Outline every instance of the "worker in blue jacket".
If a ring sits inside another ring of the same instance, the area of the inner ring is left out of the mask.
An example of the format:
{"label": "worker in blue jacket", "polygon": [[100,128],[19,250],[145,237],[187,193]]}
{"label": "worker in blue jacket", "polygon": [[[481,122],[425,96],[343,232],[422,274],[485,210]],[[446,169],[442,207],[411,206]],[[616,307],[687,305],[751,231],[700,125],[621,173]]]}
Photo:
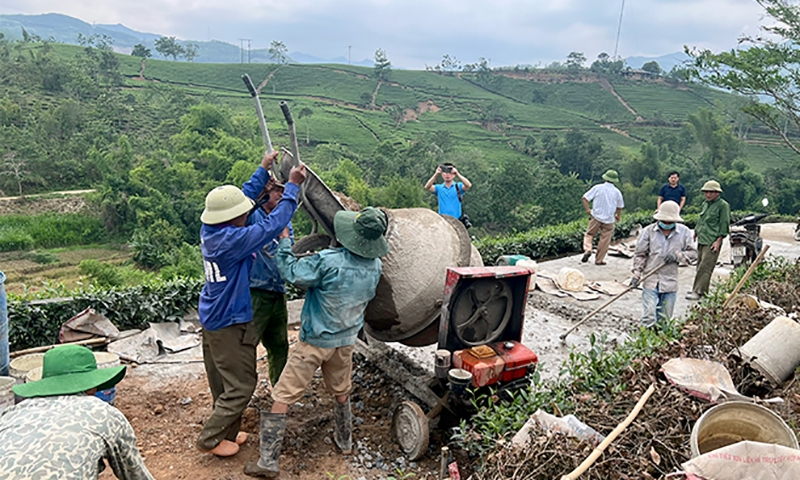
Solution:
{"label": "worker in blue jacket", "polygon": [[[276,385],[287,360],[289,348],[287,329],[288,318],[285,282],[281,277],[274,259],[278,245],[278,238],[272,238],[257,253],[250,272],[250,290],[253,312],[253,321],[258,331],[261,342],[267,352],[270,382],[272,386]],[[264,183],[265,172],[261,168],[253,174],[250,180],[243,185],[243,191],[246,196],[256,199],[256,206],[248,217],[246,225],[252,225],[266,220],[282,198],[285,186],[271,178]],[[291,222],[288,226],[291,239],[295,238]]]}
{"label": "worker in blue jacket", "polygon": [[352,415],[350,405],[352,358],[356,337],[364,322],[364,313],[369,302],[374,298],[382,270],[381,257],[387,254],[390,248],[385,236],[389,219],[384,211],[369,206],[360,212],[338,211],[333,219],[336,239],[343,247],[325,250],[315,255],[297,259],[292,252],[288,229],[281,233],[276,262],[283,278],[288,282],[308,289],[302,311],[299,339],[272,394],[273,402],[270,412],[262,411],[260,417],[260,441],[259,460],[246,464],[245,473],[252,476],[274,478],[279,475],[279,459],[285,432],[287,408],[302,398],[317,369],[321,369],[327,390],[334,396],[334,416],[335,426],[333,440],[342,453],[349,454],[352,449]]}
{"label": "worker in blue jacket", "polygon": [[[201,245],[205,275],[205,284],[201,292],[198,311],[203,330],[203,354],[205,367],[214,402],[213,414],[205,423],[196,444],[199,450],[221,456],[233,456],[247,437],[239,432],[241,416],[255,389],[257,379],[256,362],[257,329],[252,321],[252,309],[249,291],[249,274],[255,252],[281,233],[288,224],[296,209],[299,186],[305,179],[305,166],[301,165],[292,169],[281,200],[265,220],[249,226],[244,226],[255,201],[233,185],[219,186],[208,193],[201,219]],[[256,175],[264,181],[268,180],[268,172],[278,153],[265,154]]]}

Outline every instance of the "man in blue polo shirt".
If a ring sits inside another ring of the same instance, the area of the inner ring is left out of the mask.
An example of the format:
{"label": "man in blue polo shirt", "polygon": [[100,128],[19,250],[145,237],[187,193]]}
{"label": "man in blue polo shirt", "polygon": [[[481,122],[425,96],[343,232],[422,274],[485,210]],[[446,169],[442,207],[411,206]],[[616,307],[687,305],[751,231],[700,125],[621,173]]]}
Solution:
{"label": "man in blue polo shirt", "polygon": [[668,176],[668,183],[663,185],[659,193],[657,204],[656,213],[659,213],[662,203],[666,201],[672,201],[679,205],[679,210],[682,210],[686,201],[686,190],[684,186],[679,183],[679,173],[676,171],[671,171]]}
{"label": "man in blue polo shirt", "polygon": [[[460,219],[462,215],[462,199],[464,192],[470,189],[472,185],[470,181],[458,171],[454,165],[450,163],[445,163],[442,165],[438,166],[435,173],[428,181],[425,186],[426,190],[437,195],[438,205],[440,215],[448,215]],[[433,185],[437,175],[441,175],[444,183]],[[454,182],[456,175],[460,178],[462,182]]]}

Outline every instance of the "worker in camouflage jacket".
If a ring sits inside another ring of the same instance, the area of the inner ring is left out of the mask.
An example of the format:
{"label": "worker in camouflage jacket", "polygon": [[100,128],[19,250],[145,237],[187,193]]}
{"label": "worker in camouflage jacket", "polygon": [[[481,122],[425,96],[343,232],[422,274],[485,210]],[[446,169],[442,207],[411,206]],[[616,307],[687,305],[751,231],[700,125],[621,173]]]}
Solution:
{"label": "worker in camouflage jacket", "polygon": [[153,480],[139,453],[133,428],[121,412],[93,395],[98,391],[110,389],[124,377],[126,366],[119,366],[97,369],[95,356],[88,348],[75,345],[66,345],[51,349],[45,354],[41,380],[13,386],[14,393],[26,400],[0,413],[0,479],[96,479],[105,466],[104,459],[108,462],[116,477],[122,480]]}

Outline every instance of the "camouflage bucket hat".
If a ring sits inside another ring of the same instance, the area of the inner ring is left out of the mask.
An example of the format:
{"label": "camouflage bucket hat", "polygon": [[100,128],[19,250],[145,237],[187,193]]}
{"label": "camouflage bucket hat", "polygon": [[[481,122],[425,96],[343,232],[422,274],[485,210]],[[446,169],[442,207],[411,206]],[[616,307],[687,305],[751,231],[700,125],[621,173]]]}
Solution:
{"label": "camouflage bucket hat", "polygon": [[76,394],[95,388],[99,390],[107,390],[116,385],[125,375],[126,369],[125,365],[99,369],[97,369],[96,359],[91,350],[85,347],[76,345],[64,345],[52,349],[45,353],[43,360],[42,379],[37,381],[13,386],[13,392],[21,397],[39,397]]}
{"label": "camouflage bucket hat", "polygon": [[337,212],[334,218],[334,228],[337,241],[349,250],[358,255],[367,258],[378,258],[388,254],[390,247],[384,236],[388,225],[387,215],[382,211],[372,207],[368,207],[359,212],[343,211]]}

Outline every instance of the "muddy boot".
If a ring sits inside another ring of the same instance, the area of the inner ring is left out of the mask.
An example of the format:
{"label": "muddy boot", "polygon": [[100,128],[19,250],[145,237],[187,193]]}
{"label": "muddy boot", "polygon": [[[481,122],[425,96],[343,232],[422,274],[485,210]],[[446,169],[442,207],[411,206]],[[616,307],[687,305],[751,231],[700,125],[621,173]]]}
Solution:
{"label": "muddy boot", "polygon": [[337,445],[343,454],[350,454],[352,450],[352,416],[349,395],[348,398],[344,403],[334,402],[334,417],[335,421],[334,440]]}
{"label": "muddy boot", "polygon": [[286,424],[286,414],[276,414],[265,412],[261,412],[260,417],[260,444],[259,449],[260,457],[257,462],[248,462],[245,468],[244,473],[250,476],[269,478],[275,478],[280,474],[279,465],[279,459],[282,447],[282,442],[284,437]]}

